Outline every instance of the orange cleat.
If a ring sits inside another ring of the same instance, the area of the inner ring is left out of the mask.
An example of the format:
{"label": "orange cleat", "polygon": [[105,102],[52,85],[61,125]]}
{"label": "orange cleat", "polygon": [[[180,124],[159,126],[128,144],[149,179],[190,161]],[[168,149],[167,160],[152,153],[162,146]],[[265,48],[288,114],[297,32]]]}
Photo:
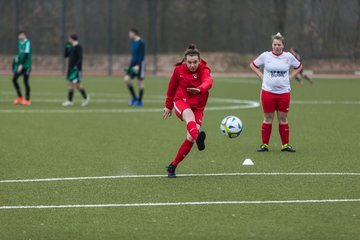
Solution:
{"label": "orange cleat", "polygon": [[21,103],[25,100],[21,97],[19,97],[17,98],[13,101],[14,106],[15,105],[21,104]]}
{"label": "orange cleat", "polygon": [[31,101],[29,100],[24,99],[23,101],[22,99],[21,105],[31,105]]}

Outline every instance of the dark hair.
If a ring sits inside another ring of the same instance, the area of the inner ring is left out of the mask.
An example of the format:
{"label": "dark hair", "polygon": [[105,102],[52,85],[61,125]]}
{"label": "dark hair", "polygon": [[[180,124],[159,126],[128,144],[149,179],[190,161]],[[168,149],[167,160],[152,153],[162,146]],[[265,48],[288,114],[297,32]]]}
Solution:
{"label": "dark hair", "polygon": [[200,51],[197,48],[195,44],[191,43],[192,44],[189,44],[188,48],[185,50],[183,59],[175,64],[175,66],[179,66],[179,65],[183,64],[187,56],[198,56],[199,59],[201,59],[200,55]]}
{"label": "dark hair", "polygon": [[299,53],[299,51],[295,48],[291,48],[295,53]]}
{"label": "dark hair", "polygon": [[72,40],[77,41],[78,41],[78,35],[76,34],[71,34],[70,37]]}
{"label": "dark hair", "polygon": [[26,31],[20,30],[19,32],[18,30],[18,35],[22,34],[27,35]]}
{"label": "dark hair", "polygon": [[139,36],[139,30],[135,28],[130,28],[129,31],[134,33],[135,35]]}

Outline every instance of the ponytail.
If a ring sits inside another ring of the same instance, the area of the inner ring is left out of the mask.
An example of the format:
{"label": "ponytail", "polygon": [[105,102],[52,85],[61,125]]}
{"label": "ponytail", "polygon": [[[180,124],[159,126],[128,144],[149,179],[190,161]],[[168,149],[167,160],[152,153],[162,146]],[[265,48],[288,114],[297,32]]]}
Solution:
{"label": "ponytail", "polygon": [[187,56],[198,56],[199,60],[200,58],[200,52],[197,48],[196,45],[191,43],[192,44],[189,44],[188,48],[185,50],[183,59],[175,64],[175,66],[179,66],[179,65],[183,64]]}

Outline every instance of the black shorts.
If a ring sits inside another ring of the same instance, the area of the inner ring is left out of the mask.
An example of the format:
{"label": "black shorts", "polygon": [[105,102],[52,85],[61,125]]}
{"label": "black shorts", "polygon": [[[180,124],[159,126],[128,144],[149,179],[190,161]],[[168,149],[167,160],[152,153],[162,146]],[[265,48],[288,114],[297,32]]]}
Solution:
{"label": "black shorts", "polygon": [[143,60],[139,65],[139,70],[138,72],[134,72],[133,68],[138,64],[130,64],[129,68],[127,69],[126,74],[132,79],[136,78],[135,77],[140,80],[144,80],[145,76],[145,63]]}
{"label": "black shorts", "polygon": [[20,76],[20,75],[24,75],[25,77],[29,77],[31,72],[31,68],[23,68],[21,72],[19,73],[15,72],[15,75]]}

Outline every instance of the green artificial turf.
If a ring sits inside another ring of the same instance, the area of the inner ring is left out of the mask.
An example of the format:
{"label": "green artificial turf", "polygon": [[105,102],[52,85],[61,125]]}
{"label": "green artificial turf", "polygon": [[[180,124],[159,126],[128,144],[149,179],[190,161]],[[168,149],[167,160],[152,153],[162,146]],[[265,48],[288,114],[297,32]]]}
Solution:
{"label": "green artificial turf", "polygon": [[[206,150],[200,153],[195,148],[177,169],[177,174],[201,174],[224,173],[224,176],[180,176],[174,180],[163,177],[149,177],[30,182],[4,182],[3,180],[109,176],[166,175],[165,167],[172,159],[185,136],[185,125],[174,116],[167,121],[160,120],[168,79],[150,77],[146,79],[146,88],[143,111],[127,107],[128,94],[119,77],[85,77],[84,84],[91,98],[90,106],[80,107],[81,99],[76,91],[76,106],[65,108],[60,105],[66,99],[66,83],[63,77],[31,76],[32,96],[33,105],[29,106],[13,106],[11,103],[15,96],[10,77],[1,76],[0,82],[0,239],[277,239],[360,239],[360,202],[337,202],[263,203],[263,201],[360,199],[360,175],[317,175],[317,173],[360,173],[360,160],[358,156],[360,125],[360,79],[315,79],[315,84],[299,86],[293,84],[291,109],[289,117],[292,145],[299,151],[293,154],[280,152],[281,145],[275,122],[268,153],[257,153],[256,149],[261,143],[260,129],[262,118],[261,107],[234,109],[222,109],[230,106],[245,105],[232,100],[259,101],[260,84],[256,78],[215,78],[208,106],[221,108],[205,112],[203,127],[208,136]],[[26,209],[5,209],[1,207],[16,206],[158,203],[223,202],[229,201],[260,201],[252,204],[238,204],[110,207]],[[228,139],[220,134],[219,125],[222,119],[230,114],[240,117],[244,125],[244,132],[237,139]],[[315,175],[251,175],[227,176],[226,173],[315,173]],[[243,167],[242,162],[247,158],[251,158],[256,165]]]}

